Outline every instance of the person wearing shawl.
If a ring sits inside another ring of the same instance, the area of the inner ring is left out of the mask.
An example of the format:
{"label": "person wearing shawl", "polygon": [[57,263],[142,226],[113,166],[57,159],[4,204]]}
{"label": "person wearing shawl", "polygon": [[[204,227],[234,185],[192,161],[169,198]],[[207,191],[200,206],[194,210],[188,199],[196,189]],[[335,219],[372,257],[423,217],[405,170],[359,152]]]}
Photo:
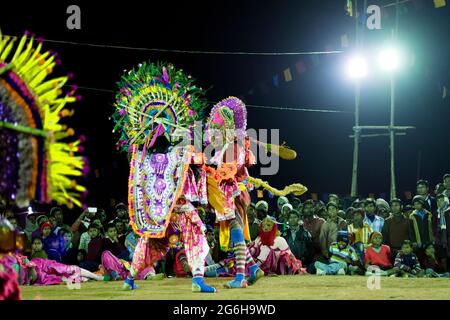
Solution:
{"label": "person wearing shawl", "polygon": [[266,217],[261,223],[258,237],[255,240],[249,247],[250,252],[261,269],[267,274],[302,274],[307,272],[302,266],[302,262],[294,256],[285,238],[281,237],[277,225],[275,218],[271,217]]}

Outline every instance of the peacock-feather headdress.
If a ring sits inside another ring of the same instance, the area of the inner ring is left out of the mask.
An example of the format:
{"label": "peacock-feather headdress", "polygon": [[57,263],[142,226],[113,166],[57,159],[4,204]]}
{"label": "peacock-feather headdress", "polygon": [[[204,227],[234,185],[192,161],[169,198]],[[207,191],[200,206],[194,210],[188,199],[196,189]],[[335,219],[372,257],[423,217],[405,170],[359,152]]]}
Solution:
{"label": "peacock-feather headdress", "polygon": [[61,123],[61,118],[72,116],[73,111],[67,107],[68,103],[75,102],[78,98],[74,96],[75,86],[63,95],[63,87],[69,79],[71,75],[49,78],[55,66],[59,63],[55,53],[43,50],[42,41],[29,37],[27,32],[16,44],[18,38],[14,37],[2,36],[0,31],[0,196],[16,202],[21,207],[28,205],[29,201],[47,202],[54,200],[61,204],[82,206],[82,195],[87,191],[75,179],[87,173],[87,160],[78,153],[83,149],[81,145],[82,139],[73,140],[74,130]]}
{"label": "peacock-feather headdress", "polygon": [[204,99],[204,91],[193,84],[194,80],[180,69],[176,69],[172,64],[155,63],[141,63],[137,68],[124,73],[119,84],[119,91],[116,96],[115,111],[113,118],[116,124],[114,130],[119,130],[120,136],[118,147],[127,152],[132,145],[150,146],[156,137],[165,135],[170,142],[175,142],[172,135],[176,129],[189,131],[193,126],[194,122],[203,118],[203,112],[207,105]]}
{"label": "peacock-feather headdress", "polygon": [[247,112],[245,104],[239,99],[235,97],[229,97],[222,100],[215,105],[214,106],[211,111],[205,127],[206,140],[205,140],[206,144],[210,144],[217,130],[223,134],[226,139],[230,142],[237,138],[241,140],[246,136],[247,116]]}

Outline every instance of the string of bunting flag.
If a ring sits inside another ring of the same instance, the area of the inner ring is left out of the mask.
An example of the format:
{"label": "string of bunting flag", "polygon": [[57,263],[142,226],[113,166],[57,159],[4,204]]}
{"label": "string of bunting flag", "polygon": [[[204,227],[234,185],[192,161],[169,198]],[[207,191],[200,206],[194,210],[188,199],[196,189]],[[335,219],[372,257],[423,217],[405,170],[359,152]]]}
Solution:
{"label": "string of bunting flag", "polygon": [[[244,94],[239,95],[240,99],[247,100],[248,96],[252,96],[256,93],[258,88],[261,94],[265,95],[269,94],[271,88],[279,88],[282,82],[287,83],[300,78],[310,68],[318,67],[321,63],[321,57],[326,56],[325,54],[320,56],[312,55],[306,58],[301,58],[291,65],[276,73],[269,79],[259,82]],[[402,0],[397,3],[391,2],[381,6],[382,10],[382,15],[384,19],[394,18],[395,14],[390,14],[389,10],[395,10],[395,6],[399,4],[399,15],[405,15],[411,10],[411,3],[415,9],[420,9],[424,7],[426,0]],[[348,16],[353,17],[356,15],[358,18],[358,23],[366,26],[367,15],[365,8],[360,8],[357,13],[353,4],[355,0],[346,0],[345,10]],[[340,41],[335,42],[340,44],[340,51],[331,44],[327,44],[324,52],[345,53],[345,49],[350,47],[352,44],[347,33],[340,35]],[[442,99],[446,98],[448,94],[447,85],[441,81],[437,81],[437,85]],[[446,6],[446,0],[432,0],[435,8],[441,8]],[[410,62],[412,67],[415,63],[415,56],[412,56]]]}

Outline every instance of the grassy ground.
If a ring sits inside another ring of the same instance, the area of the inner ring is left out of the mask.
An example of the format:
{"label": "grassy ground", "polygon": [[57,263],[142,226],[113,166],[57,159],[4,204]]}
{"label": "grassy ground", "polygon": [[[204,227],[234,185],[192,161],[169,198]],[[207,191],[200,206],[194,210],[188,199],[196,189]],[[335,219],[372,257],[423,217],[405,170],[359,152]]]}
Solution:
{"label": "grassy ground", "polygon": [[290,276],[266,277],[260,280],[253,286],[243,289],[224,289],[223,284],[229,280],[225,278],[207,279],[208,283],[219,289],[219,293],[213,294],[191,293],[190,279],[181,279],[173,278],[161,280],[141,281],[136,281],[138,287],[137,291],[125,292],[120,290],[122,282],[94,282],[82,283],[80,290],[69,290],[66,285],[48,286],[22,286],[22,299],[41,300],[91,300],[95,299],[120,300],[175,300],[179,299],[196,300],[211,299],[215,300],[268,299],[330,299],[335,300],[370,299],[450,299],[450,279],[408,278],[381,278],[380,289],[369,290],[367,286],[367,278],[360,276],[326,276],[305,275],[301,276]]}

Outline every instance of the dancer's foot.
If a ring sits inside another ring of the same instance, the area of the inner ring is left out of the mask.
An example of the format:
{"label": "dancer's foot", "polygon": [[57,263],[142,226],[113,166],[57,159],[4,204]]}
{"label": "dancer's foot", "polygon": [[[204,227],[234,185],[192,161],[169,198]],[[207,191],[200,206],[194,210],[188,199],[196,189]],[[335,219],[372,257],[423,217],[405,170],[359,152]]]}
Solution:
{"label": "dancer's foot", "polygon": [[148,274],[145,278],[145,280],[163,280],[164,278],[164,273],[159,273],[157,274]]}
{"label": "dancer's foot", "polygon": [[116,271],[112,271],[110,275],[112,281],[116,281],[123,280],[123,278],[119,275],[118,274]]}
{"label": "dancer's foot", "polygon": [[258,265],[254,265],[250,267],[249,268],[250,276],[248,280],[248,285],[252,285],[258,280],[262,277],[264,276],[264,272],[260,269]]}
{"label": "dancer's foot", "polygon": [[196,277],[192,279],[192,291],[195,292],[211,293],[215,293],[216,291],[217,290],[213,287],[209,286],[208,285],[204,283],[204,278],[202,277]]}
{"label": "dancer's foot", "polygon": [[241,280],[237,280],[235,279],[231,281],[225,284],[224,283],[224,287],[228,289],[239,288],[246,288],[247,286],[248,285],[246,280],[245,279]]}
{"label": "dancer's foot", "polygon": [[127,277],[124,282],[122,286],[122,290],[133,290],[137,289],[137,285],[134,282],[134,280],[128,277]]}
{"label": "dancer's foot", "polygon": [[247,286],[247,282],[245,279],[245,275],[240,273],[237,273],[234,280],[231,281],[225,284],[224,286],[229,289],[238,288],[246,288]]}

